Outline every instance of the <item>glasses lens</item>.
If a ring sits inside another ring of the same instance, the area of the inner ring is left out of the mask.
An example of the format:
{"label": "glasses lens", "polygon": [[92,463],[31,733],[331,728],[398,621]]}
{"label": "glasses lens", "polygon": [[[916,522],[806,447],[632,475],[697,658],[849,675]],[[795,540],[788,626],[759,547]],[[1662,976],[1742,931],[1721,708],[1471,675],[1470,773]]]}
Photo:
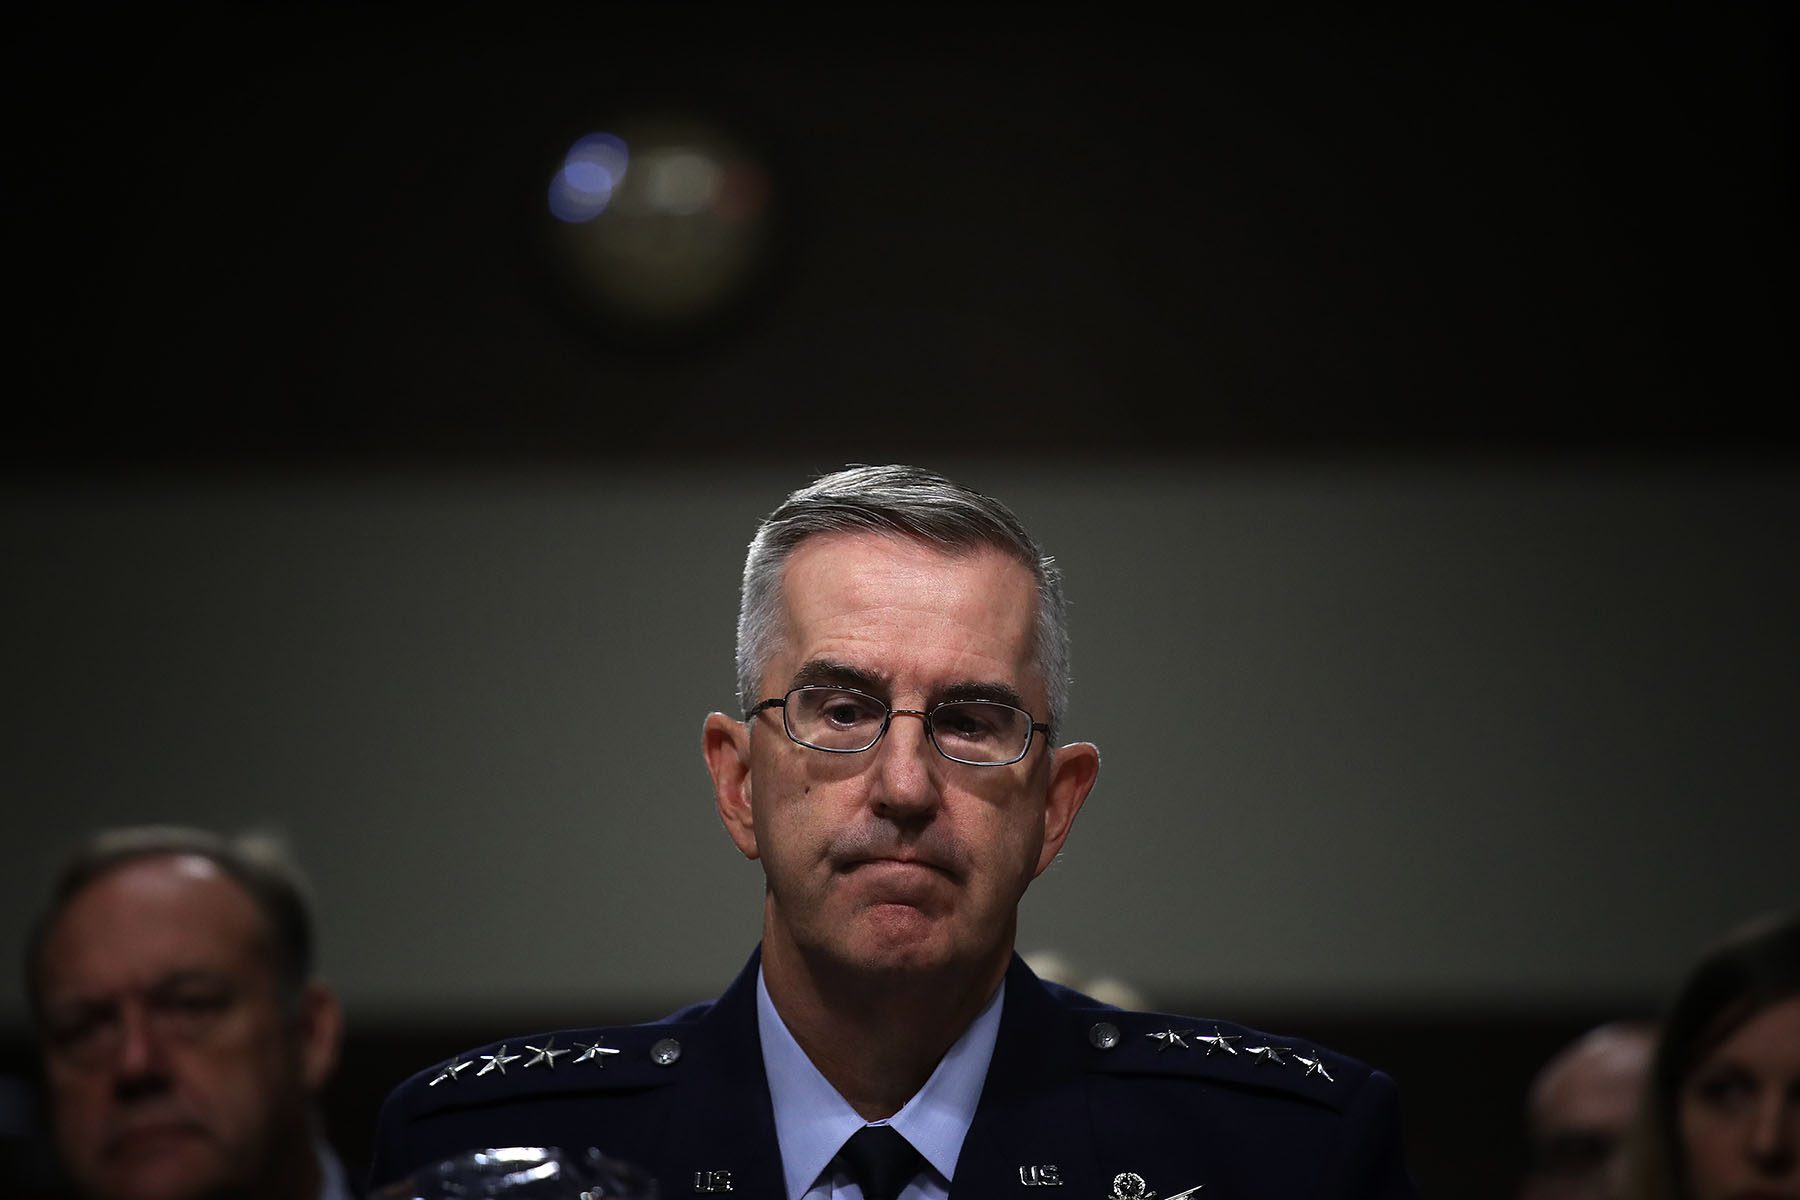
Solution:
{"label": "glasses lens", "polygon": [[930,719],[932,733],[940,750],[947,756],[962,762],[988,764],[1013,762],[1021,758],[1028,744],[1031,722],[1028,713],[1005,704],[984,701],[947,702],[931,710]]}
{"label": "glasses lens", "polygon": [[875,698],[851,690],[810,686],[796,689],[788,694],[784,711],[789,733],[797,741],[815,748],[838,751],[857,751],[869,748],[878,739],[887,716],[887,708]]}

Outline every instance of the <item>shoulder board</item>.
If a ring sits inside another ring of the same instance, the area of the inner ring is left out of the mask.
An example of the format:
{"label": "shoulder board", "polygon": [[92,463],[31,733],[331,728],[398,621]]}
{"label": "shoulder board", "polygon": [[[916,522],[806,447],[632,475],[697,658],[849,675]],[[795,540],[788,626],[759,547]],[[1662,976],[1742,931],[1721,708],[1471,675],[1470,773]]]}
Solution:
{"label": "shoulder board", "polygon": [[567,1030],[511,1038],[467,1051],[412,1076],[397,1090],[396,1097],[405,1111],[418,1115],[455,1107],[477,1106],[531,1096],[655,1088],[676,1082],[691,1021],[678,1020],[683,1015],[650,1024]]}
{"label": "shoulder board", "polygon": [[1182,1077],[1282,1093],[1343,1110],[1372,1073],[1368,1066],[1302,1039],[1278,1036],[1228,1022],[1155,1013],[1126,1011],[1102,1006],[1069,1010],[1085,1047],[1086,1066],[1090,1071],[1119,1075]]}

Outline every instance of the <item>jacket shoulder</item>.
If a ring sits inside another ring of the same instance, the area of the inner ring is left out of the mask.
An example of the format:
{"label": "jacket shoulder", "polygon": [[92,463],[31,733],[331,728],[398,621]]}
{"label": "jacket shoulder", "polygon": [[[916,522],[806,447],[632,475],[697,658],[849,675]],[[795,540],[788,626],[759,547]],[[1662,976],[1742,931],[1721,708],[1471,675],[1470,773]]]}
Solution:
{"label": "jacket shoulder", "polygon": [[505,1104],[537,1096],[659,1088],[671,1080],[669,1070],[681,1057],[683,1036],[708,1007],[702,1004],[654,1022],[633,1025],[560,1030],[512,1037],[468,1050],[414,1074],[390,1094],[383,1111],[399,1117],[422,1117],[441,1110]]}
{"label": "jacket shoulder", "polygon": [[1085,1067],[1090,1073],[1125,1078],[1161,1078],[1254,1091],[1342,1111],[1350,1107],[1365,1084],[1377,1074],[1367,1065],[1302,1038],[1279,1035],[1218,1019],[1116,1009],[1065,990],[1063,997],[1072,1028],[1066,1035],[1079,1039]]}
{"label": "jacket shoulder", "polygon": [[664,1118],[666,1105],[641,1102],[666,1091],[681,1072],[671,1070],[681,1059],[689,1032],[708,1006],[700,1005],[647,1024],[562,1030],[512,1037],[462,1052],[411,1076],[388,1095],[378,1119],[370,1181],[379,1186],[461,1150],[504,1145],[586,1145],[593,1140],[592,1116],[604,1108],[609,1152],[613,1137],[635,1144]]}

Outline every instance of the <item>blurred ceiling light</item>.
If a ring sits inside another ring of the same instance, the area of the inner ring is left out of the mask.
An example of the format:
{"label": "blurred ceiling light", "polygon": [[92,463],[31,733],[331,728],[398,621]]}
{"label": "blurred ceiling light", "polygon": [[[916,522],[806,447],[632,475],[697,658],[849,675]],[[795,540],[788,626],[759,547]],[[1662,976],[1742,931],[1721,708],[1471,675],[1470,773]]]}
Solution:
{"label": "blurred ceiling light", "polygon": [[584,306],[603,318],[666,328],[688,325],[716,314],[746,289],[765,257],[769,238],[771,186],[767,170],[741,143],[713,124],[689,118],[646,117],[618,122],[610,132],[588,134],[569,148],[549,187],[550,246],[554,267]]}
{"label": "blurred ceiling light", "polygon": [[594,219],[604,211],[614,191],[626,176],[629,163],[629,149],[622,139],[610,133],[594,133],[579,139],[570,150],[552,180],[549,191],[549,207],[553,216],[564,222],[579,223]]}

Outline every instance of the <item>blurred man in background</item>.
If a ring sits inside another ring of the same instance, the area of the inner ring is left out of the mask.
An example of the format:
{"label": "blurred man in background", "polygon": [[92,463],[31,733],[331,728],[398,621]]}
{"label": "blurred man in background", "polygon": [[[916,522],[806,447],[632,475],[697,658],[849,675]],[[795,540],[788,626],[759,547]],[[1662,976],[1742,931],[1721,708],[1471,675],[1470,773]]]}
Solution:
{"label": "blurred man in background", "polygon": [[1531,1165],[1520,1191],[1521,1200],[1604,1200],[1614,1194],[1620,1147],[1635,1116],[1655,1043],[1655,1028],[1643,1023],[1623,1022],[1597,1026],[1562,1050],[1539,1071],[1529,1093],[1526,1112]]}
{"label": "blurred man in background", "polygon": [[103,832],[76,851],[57,878],[49,905],[32,930],[25,966],[29,1002],[42,1042],[50,1112],[59,1154],[77,1190],[94,1200],[217,1200],[226,1196],[284,1200],[345,1200],[349,1195],[342,1167],[320,1138],[313,1100],[336,1066],[342,1028],[341,1010],[332,992],[313,977],[311,920],[301,877],[271,844],[253,839],[229,840],[197,830],[141,828]]}

